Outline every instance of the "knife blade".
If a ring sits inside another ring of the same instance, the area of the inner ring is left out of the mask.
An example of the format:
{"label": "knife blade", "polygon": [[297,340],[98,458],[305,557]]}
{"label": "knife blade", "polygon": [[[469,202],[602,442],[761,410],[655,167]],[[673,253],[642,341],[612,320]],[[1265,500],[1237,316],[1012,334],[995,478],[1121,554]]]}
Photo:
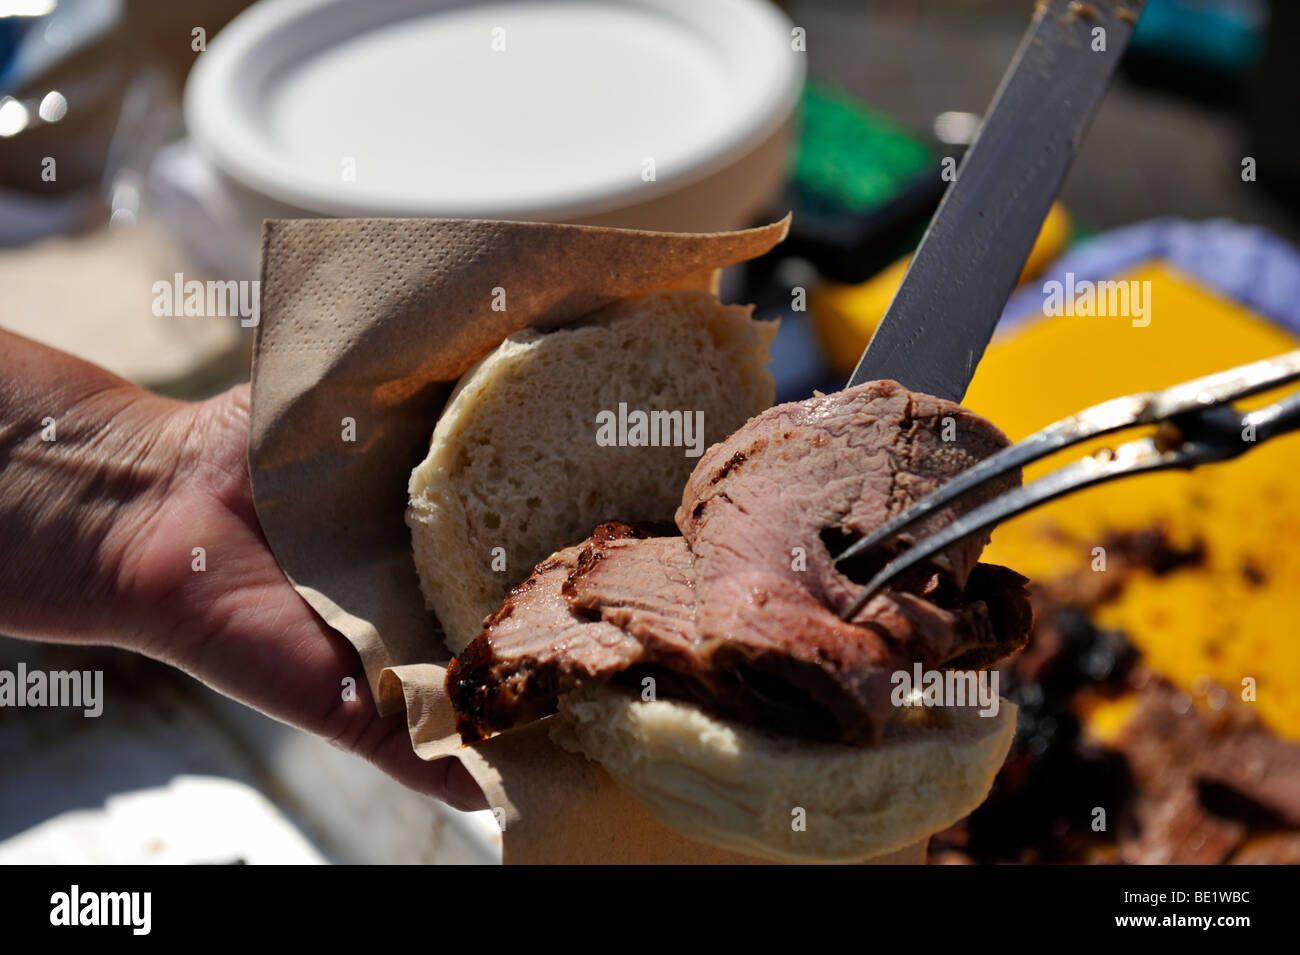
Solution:
{"label": "knife blade", "polygon": [[978,131],[906,271],[902,282],[845,387],[883,378],[894,378],[907,388],[960,402],[1037,236],[1122,55],[1144,0],[1039,0],[1032,21]]}

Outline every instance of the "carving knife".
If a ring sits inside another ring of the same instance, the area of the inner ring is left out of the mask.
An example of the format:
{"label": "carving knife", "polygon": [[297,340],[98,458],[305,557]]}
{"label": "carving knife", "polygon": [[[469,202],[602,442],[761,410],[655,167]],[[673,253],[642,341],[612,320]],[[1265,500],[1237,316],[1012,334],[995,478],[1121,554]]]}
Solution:
{"label": "carving knife", "polygon": [[901,284],[848,382],[849,386],[876,379],[895,379],[907,388],[960,402],[1043,223],[1122,55],[1144,0],[1039,0],[1032,21],[977,133],[910,263]]}

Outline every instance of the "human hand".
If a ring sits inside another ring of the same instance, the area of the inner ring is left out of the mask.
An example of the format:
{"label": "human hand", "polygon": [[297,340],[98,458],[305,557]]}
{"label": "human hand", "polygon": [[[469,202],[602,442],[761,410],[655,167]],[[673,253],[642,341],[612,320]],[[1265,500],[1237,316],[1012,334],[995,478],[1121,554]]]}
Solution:
{"label": "human hand", "polygon": [[[318,617],[287,580],[270,551],[254,511],[247,461],[249,402],[246,384],[204,402],[189,404],[156,397],[86,363],[8,335],[23,350],[13,371],[26,386],[0,393],[1,533],[12,541],[0,546],[12,571],[0,571],[0,627],[16,635],[65,642],[106,643],[135,650],[178,667],[218,691],[365,758],[407,786],[464,809],[484,808],[483,796],[458,759],[425,762],[414,754],[402,714],[378,718],[356,650]],[[57,440],[42,443],[37,433],[45,416],[57,420]],[[356,700],[343,700],[343,678],[356,680]],[[204,571],[194,570],[194,548],[203,547]]]}

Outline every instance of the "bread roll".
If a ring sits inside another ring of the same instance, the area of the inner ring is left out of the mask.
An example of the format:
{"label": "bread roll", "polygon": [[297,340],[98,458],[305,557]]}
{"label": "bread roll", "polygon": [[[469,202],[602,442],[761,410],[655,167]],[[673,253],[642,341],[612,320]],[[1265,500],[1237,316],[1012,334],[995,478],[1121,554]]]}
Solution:
{"label": "bread roll", "polygon": [[610,305],[574,325],[550,331],[524,330],[508,338],[462,376],[435,428],[427,458],[411,474],[406,519],[411,530],[417,570],[428,607],[438,616],[448,648],[456,654],[481,630],[482,621],[536,565],[554,551],[585,538],[598,523],[611,519],[638,521],[671,520],[686,480],[698,459],[681,446],[656,447],[604,446],[597,443],[597,414],[617,411],[621,402],[630,410],[703,412],[702,449],[722,439],[773,402],[774,384],[766,366],[777,323],[753,321],[751,307],[721,305],[715,295],[699,291],[655,292]]}
{"label": "bread roll", "polygon": [[[776,324],[755,322],[748,307],[724,306],[706,292],[660,292],[614,304],[573,325],[546,332],[527,330],[511,336],[462,377],[435,428],[428,456],[411,474],[407,517],[425,600],[441,621],[448,647],[457,654],[480,632],[482,621],[540,560],[584,538],[602,521],[671,520],[697,458],[683,447],[605,446],[597,442],[597,415],[619,408],[704,413],[700,450],[726,437],[773,402],[773,382],[765,367]],[[720,720],[689,704],[669,701],[644,702],[611,685],[589,685],[563,698],[551,732],[557,742],[598,762],[661,822],[695,840],[752,856],[789,861],[855,862],[914,845],[968,813],[983,800],[1011,742],[1016,708],[1003,700],[996,718],[981,718],[974,709],[906,709],[879,746],[868,748],[813,742]]]}
{"label": "bread roll", "polygon": [[1009,749],[1015,726],[1016,705],[1003,699],[995,716],[983,717],[974,706],[903,709],[879,746],[862,748],[779,735],[713,717],[693,705],[671,701],[644,702],[610,685],[589,685],[562,698],[550,735],[557,743],[596,761],[659,821],[691,839],[750,855],[791,862],[858,862],[908,846],[958,821],[983,801]]}

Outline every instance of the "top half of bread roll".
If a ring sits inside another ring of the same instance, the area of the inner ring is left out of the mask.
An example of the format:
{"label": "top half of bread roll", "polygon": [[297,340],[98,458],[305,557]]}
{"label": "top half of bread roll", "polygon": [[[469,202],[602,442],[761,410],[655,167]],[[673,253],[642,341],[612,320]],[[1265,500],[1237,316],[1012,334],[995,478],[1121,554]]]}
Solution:
{"label": "top half of bread roll", "polygon": [[[510,337],[464,374],[435,427],[427,457],[411,474],[407,517],[425,601],[438,617],[449,649],[456,654],[481,630],[483,619],[547,555],[586,536],[602,520],[670,521],[701,451],[730,434],[773,402],[774,384],[766,366],[777,323],[752,320],[752,307],[723,305],[712,293],[668,290],[614,303],[575,324],[550,331],[525,330]],[[638,432],[636,412],[662,412],[650,430]]]}

